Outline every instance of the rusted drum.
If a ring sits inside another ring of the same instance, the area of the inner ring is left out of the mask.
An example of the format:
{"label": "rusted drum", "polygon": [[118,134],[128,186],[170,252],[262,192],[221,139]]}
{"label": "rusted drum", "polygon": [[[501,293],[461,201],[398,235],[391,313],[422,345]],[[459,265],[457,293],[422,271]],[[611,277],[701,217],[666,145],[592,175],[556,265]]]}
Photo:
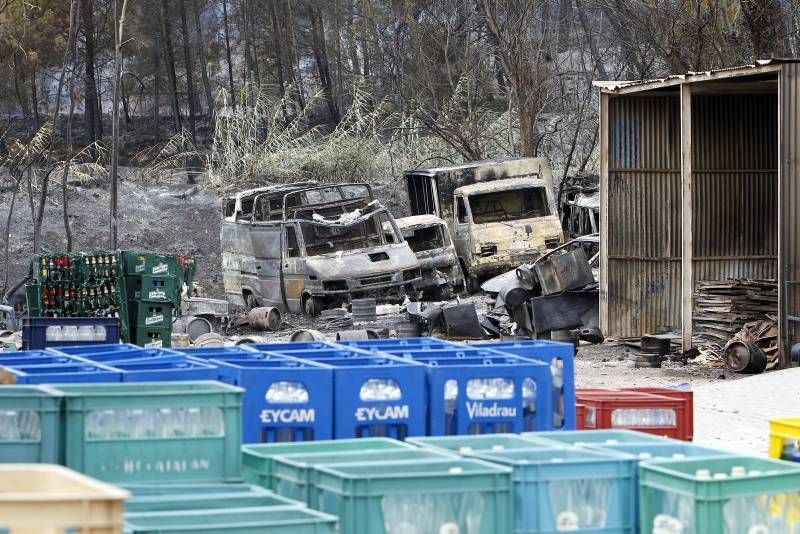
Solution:
{"label": "rusted drum", "polygon": [[206,319],[202,317],[190,316],[184,316],[176,319],[173,323],[173,333],[184,333],[188,335],[191,342],[193,342],[200,336],[212,332],[213,330],[212,324]]}
{"label": "rusted drum", "polygon": [[173,332],[171,335],[171,348],[188,348],[190,345],[189,335],[185,333],[179,333]]}
{"label": "rusted drum", "polygon": [[294,332],[291,336],[289,341],[294,342],[323,341],[325,341],[324,335],[320,332],[316,330],[312,329],[305,329]]}
{"label": "rusted drum", "polygon": [[194,346],[199,347],[207,347],[224,346],[224,341],[221,335],[217,333],[212,332],[200,335],[194,342]]}
{"label": "rusted drum", "polygon": [[280,329],[282,321],[281,313],[276,307],[259,307],[251,310],[248,314],[250,324],[253,328],[264,331],[276,331]]}
{"label": "rusted drum", "polygon": [[367,329],[353,330],[336,332],[336,341],[351,341],[358,340],[379,339],[380,337],[378,333],[374,330]]}
{"label": "rusted drum", "polygon": [[267,343],[268,339],[262,336],[254,335],[246,336],[240,338],[235,341],[234,345],[258,344]]}

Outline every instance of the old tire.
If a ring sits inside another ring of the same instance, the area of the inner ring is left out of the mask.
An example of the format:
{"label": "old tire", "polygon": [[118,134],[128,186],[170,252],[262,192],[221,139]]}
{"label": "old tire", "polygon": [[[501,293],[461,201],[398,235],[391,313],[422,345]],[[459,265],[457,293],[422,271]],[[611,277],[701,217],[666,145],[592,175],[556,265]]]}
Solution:
{"label": "old tire", "polygon": [[757,374],[762,372],[766,369],[767,363],[767,359],[765,354],[761,348],[755,345],[750,345],[740,341],[734,341],[728,343],[725,349],[724,357],[725,363],[727,368],[735,372],[746,374]]}
{"label": "old tire", "polygon": [[302,306],[303,314],[309,317],[315,317],[319,316],[325,307],[323,302],[321,298],[310,295],[303,295]]}

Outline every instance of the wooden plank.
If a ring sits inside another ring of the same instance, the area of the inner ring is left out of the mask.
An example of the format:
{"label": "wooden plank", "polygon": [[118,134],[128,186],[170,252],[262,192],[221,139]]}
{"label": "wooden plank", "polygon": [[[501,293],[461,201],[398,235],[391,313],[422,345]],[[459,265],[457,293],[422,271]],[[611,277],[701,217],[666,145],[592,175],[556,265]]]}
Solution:
{"label": "wooden plank", "polygon": [[599,119],[600,137],[600,237],[600,269],[599,292],[599,327],[604,334],[608,334],[609,317],[608,286],[609,288],[608,273],[609,253],[608,249],[609,177],[609,94],[600,92],[600,115]]}
{"label": "wooden plank", "polygon": [[693,212],[692,195],[692,86],[684,83],[680,86],[681,134],[681,175],[682,209],[681,216],[682,222],[681,291],[681,299],[682,347],[683,351],[689,351],[692,347],[692,313],[693,307],[692,296],[694,290],[692,256],[693,252],[692,245],[693,240],[692,231]]}

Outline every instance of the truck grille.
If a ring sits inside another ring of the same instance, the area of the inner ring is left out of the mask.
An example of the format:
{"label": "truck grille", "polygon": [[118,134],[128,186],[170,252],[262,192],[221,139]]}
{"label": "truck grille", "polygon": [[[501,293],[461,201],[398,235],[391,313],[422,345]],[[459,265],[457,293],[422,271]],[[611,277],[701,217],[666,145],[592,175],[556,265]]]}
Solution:
{"label": "truck grille", "polygon": [[360,286],[371,286],[373,285],[391,283],[392,281],[392,274],[382,275],[376,276],[366,277],[359,279]]}

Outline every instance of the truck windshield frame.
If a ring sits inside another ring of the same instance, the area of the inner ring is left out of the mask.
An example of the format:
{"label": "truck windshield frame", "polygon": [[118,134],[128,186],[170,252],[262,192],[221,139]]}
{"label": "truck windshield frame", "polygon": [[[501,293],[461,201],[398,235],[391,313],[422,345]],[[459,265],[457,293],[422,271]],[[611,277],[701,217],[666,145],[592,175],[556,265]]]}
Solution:
{"label": "truck windshield frame", "polygon": [[402,229],[402,233],[404,238],[414,253],[425,252],[432,250],[440,249],[450,245],[449,234],[445,232],[441,223],[429,226],[424,226]]}
{"label": "truck windshield frame", "polygon": [[472,194],[467,197],[472,217],[472,222],[476,224],[499,223],[538,218],[550,216],[551,212],[547,195],[547,189],[543,186],[529,186],[523,188],[506,190],[490,191]]}
{"label": "truck windshield frame", "polygon": [[368,217],[350,225],[340,225],[320,223],[308,220],[299,220],[298,222],[304,245],[306,256],[312,257],[338,253],[355,251],[403,242],[397,236],[393,225],[389,225],[392,230],[384,230],[383,225],[384,221],[390,220],[385,211],[381,210],[373,213]]}

